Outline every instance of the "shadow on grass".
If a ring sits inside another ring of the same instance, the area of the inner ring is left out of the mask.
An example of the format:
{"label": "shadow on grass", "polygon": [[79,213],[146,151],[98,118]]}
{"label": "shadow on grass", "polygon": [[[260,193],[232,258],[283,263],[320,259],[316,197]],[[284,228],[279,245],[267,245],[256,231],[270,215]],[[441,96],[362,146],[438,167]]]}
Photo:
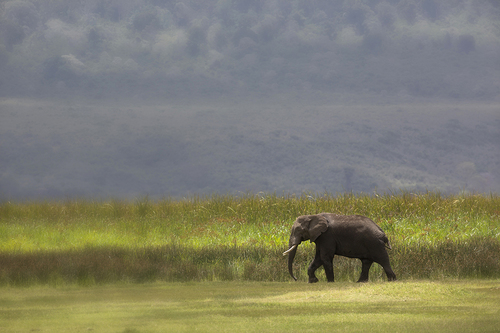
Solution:
{"label": "shadow on grass", "polygon": [[[95,285],[122,281],[138,283],[157,281],[218,281],[241,280],[264,281],[290,281],[287,268],[287,258],[282,256],[282,248],[247,247],[219,247],[191,248],[178,245],[169,245],[161,247],[138,249],[110,248],[89,248],[65,252],[48,252],[17,254],[0,253],[0,285],[23,286],[40,284],[55,285],[64,284]],[[498,277],[500,273],[500,243],[496,238],[479,237],[461,241],[449,241],[431,245],[406,247],[399,244],[393,244],[394,250],[390,251],[392,265],[399,279],[442,278],[483,278]],[[336,281],[356,281],[360,270],[360,260],[336,257],[334,264]],[[313,256],[313,247],[299,249],[294,262],[294,269],[300,280],[307,281],[307,267]],[[371,271],[370,280],[386,280],[379,265],[374,265]]]}

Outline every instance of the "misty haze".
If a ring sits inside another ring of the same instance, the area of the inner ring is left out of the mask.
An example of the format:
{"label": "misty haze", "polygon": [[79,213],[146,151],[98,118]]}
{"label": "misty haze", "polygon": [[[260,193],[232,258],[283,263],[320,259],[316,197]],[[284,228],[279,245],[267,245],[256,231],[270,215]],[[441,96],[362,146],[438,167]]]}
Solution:
{"label": "misty haze", "polygon": [[500,2],[495,0],[343,0],[211,0],[207,1],[129,0],[17,0],[0,2],[0,200],[87,197],[97,198],[178,197],[212,193],[267,192],[285,193],[328,192],[440,191],[444,193],[500,192]]}

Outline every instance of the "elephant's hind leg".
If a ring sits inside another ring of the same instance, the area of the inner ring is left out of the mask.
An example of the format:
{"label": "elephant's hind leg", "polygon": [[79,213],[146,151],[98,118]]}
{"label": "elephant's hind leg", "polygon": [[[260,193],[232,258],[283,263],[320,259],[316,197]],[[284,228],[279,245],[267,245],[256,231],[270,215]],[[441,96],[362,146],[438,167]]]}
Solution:
{"label": "elephant's hind leg", "polygon": [[387,253],[385,253],[382,258],[381,260],[376,260],[376,262],[380,264],[383,268],[387,276],[388,280],[389,281],[393,281],[397,280],[396,276],[394,272],[391,267],[389,257]]}
{"label": "elephant's hind leg", "polygon": [[357,282],[368,282],[369,275],[369,271],[373,262],[373,260],[369,259],[361,259],[362,263],[362,270],[359,278]]}
{"label": "elephant's hind leg", "polygon": [[389,282],[390,281],[395,281],[397,280],[396,276],[391,267],[390,264],[385,264],[387,265],[382,265],[383,268],[387,276]]}

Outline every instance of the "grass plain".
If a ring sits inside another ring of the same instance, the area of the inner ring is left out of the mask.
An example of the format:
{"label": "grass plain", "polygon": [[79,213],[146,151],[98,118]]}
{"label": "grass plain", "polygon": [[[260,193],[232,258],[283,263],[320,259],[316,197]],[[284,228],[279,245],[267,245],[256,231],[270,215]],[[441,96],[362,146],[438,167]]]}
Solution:
{"label": "grass plain", "polygon": [[[385,230],[393,246],[390,256],[394,270],[400,279],[457,278],[498,278],[500,274],[500,221],[499,216],[500,198],[497,194],[483,195],[462,194],[445,196],[434,192],[421,193],[402,192],[397,194],[353,195],[310,194],[282,196],[274,194],[217,195],[179,200],[166,199],[155,201],[144,198],[134,201],[88,201],[82,200],[15,203],[5,202],[0,205],[0,284],[5,285],[22,285],[77,283],[87,285],[117,282],[188,281],[216,281],[239,280],[264,281],[288,281],[286,259],[280,254],[287,248],[290,226],[298,215],[328,212],[369,216]],[[358,260],[339,257],[335,259],[336,279],[340,281],[356,281],[360,266]],[[296,259],[298,278],[305,279],[307,266],[312,257],[313,245],[305,242],[300,246]],[[371,277],[375,281],[384,279],[379,266],[373,265]]]}
{"label": "grass plain", "polygon": [[[258,194],[195,196],[181,200],[165,199],[155,201],[146,197],[133,201],[110,200],[104,201],[80,200],[21,202],[2,202],[0,207],[0,332],[38,331],[43,332],[193,332],[296,332],[300,331],[365,332],[393,331],[398,332],[496,332],[500,323],[500,239],[500,196],[467,194],[445,195],[436,192],[416,193],[404,192],[366,195],[342,194],[310,194],[294,195]],[[324,211],[345,214],[361,214],[371,217],[385,230],[393,246],[390,257],[399,281],[387,284],[379,265],[373,265],[369,284],[355,284],[361,264],[355,259],[335,258],[336,283],[330,284],[323,282],[312,285],[305,283],[307,266],[313,256],[313,245],[305,243],[300,246],[295,262],[299,282],[291,282],[286,269],[286,258],[281,255],[287,244],[291,224],[297,215],[318,213]]]}
{"label": "grass plain", "polygon": [[330,284],[320,283],[313,285],[291,282],[213,282],[121,284],[87,287],[69,286],[61,288],[31,287],[27,288],[3,288],[0,297],[0,331],[7,332],[137,332],[315,332],[319,331],[338,332],[465,332],[497,332],[500,321],[500,280],[485,280],[409,281],[390,283],[373,283],[359,284],[344,282]]}

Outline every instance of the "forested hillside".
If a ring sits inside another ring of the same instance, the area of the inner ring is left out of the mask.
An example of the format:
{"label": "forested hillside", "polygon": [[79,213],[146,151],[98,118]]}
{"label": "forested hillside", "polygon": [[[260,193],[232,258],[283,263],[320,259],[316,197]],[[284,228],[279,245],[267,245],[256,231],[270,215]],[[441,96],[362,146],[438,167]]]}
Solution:
{"label": "forested hillside", "polygon": [[223,94],[239,92],[263,94],[305,92],[369,93],[433,97],[491,99],[500,93],[500,2],[493,0],[338,0],[208,0],[204,1],[184,0],[16,0],[0,2],[0,95],[5,96],[65,96],[77,94],[93,98],[119,97],[164,98]]}
{"label": "forested hillside", "polygon": [[164,104],[148,106],[143,103],[82,103],[46,102],[10,99],[0,103],[3,112],[0,124],[0,199],[86,197],[138,197],[148,195],[155,198],[166,196],[182,197],[196,194],[256,192],[297,193],[307,191],[336,193],[347,191],[371,193],[402,189],[419,191],[434,190],[452,194],[461,191],[500,192],[500,114],[496,105],[467,104],[347,105],[298,104],[295,100],[272,104],[266,102],[209,104]]}
{"label": "forested hillside", "polygon": [[494,0],[125,0],[0,0],[0,200],[23,198],[177,196],[208,193],[267,192],[367,192],[393,190],[496,192],[500,191],[500,1]]}

